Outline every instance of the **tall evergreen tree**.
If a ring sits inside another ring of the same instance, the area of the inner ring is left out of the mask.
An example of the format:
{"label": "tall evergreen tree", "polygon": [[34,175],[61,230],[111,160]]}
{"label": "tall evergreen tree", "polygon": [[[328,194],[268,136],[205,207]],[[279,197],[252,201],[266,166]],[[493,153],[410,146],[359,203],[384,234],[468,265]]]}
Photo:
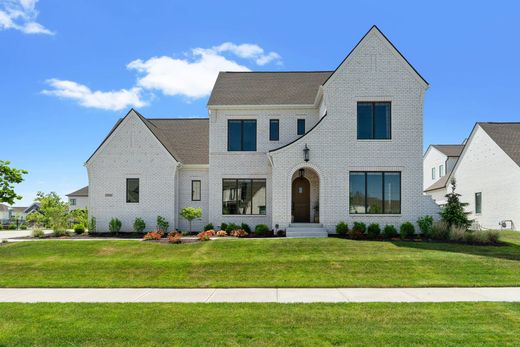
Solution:
{"label": "tall evergreen tree", "polygon": [[455,192],[456,188],[456,181],[453,177],[450,183],[451,187],[451,193],[446,194],[445,196],[447,199],[447,204],[443,206],[440,213],[442,220],[446,222],[450,226],[465,227],[469,227],[471,223],[467,216],[468,213],[463,209],[468,205],[468,203],[464,203],[459,200],[459,198],[461,195]]}

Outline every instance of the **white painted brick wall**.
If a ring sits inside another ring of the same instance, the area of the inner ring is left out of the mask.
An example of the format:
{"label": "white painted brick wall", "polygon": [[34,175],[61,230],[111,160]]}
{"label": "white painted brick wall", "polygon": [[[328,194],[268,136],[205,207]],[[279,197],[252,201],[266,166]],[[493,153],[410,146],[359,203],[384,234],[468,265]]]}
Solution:
{"label": "white painted brick wall", "polygon": [[[520,229],[520,167],[500,149],[498,145],[477,125],[475,132],[467,146],[454,173],[457,183],[456,192],[462,195],[460,200],[469,204],[465,209],[470,212],[469,218],[474,219],[483,226],[487,228],[499,228],[498,223],[502,220],[514,220],[517,230]],[[482,214],[475,214],[475,192],[482,192]]]}
{"label": "white painted brick wall", "polygon": [[[147,232],[156,228],[156,219],[159,214],[167,219],[172,229],[176,222],[175,194],[174,183],[177,163],[143,123],[136,114],[132,113],[126,117],[121,125],[115,130],[110,138],[100,149],[87,165],[89,181],[89,197],[90,215],[96,218],[98,231],[108,231],[109,220],[113,217],[119,218],[122,222],[122,231],[132,231],[135,218],[139,217],[145,220]],[[140,203],[126,203],[126,178],[140,178]]]}
{"label": "white painted brick wall", "polygon": [[[69,210],[71,211],[77,209],[83,209],[88,208],[88,197],[70,197],[69,199],[68,197],[69,203]],[[76,200],[76,204],[74,205],[70,205],[71,198]]]}
{"label": "white painted brick wall", "polygon": [[[209,180],[208,169],[186,169],[183,166],[178,172],[179,176],[178,193],[179,198],[178,209],[178,213],[180,213],[181,209],[187,207],[191,207],[202,208],[203,212],[203,215],[201,219],[192,221],[192,231],[201,231],[204,225],[208,223],[209,217]],[[192,184],[192,180],[201,180],[201,201],[192,201],[192,196],[191,192]],[[189,230],[189,223],[183,218],[179,216],[178,220],[177,229],[185,231]]]}
{"label": "white painted brick wall", "polygon": [[[442,165],[444,166],[444,173],[447,173],[446,162],[448,157],[434,147],[430,147],[423,160],[423,190],[429,187],[433,184],[440,179],[439,166]],[[435,167],[435,178],[432,178],[432,168]]]}

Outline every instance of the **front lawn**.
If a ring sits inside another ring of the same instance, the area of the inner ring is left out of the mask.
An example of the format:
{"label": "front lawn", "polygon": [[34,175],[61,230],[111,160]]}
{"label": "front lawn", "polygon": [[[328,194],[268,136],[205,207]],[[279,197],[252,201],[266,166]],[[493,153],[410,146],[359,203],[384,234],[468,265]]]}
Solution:
{"label": "front lawn", "polygon": [[241,346],[245,345],[260,346],[384,345],[474,346],[478,345],[511,346],[520,345],[520,303],[392,303],[346,304],[68,304],[45,303],[41,304],[0,304],[0,346],[143,346],[172,345],[185,346]]}
{"label": "front lawn", "polygon": [[448,243],[355,241],[335,238],[322,239],[230,239],[178,245],[133,241],[46,241],[14,243],[0,246],[0,287],[406,287],[443,286],[520,286],[520,243],[511,243],[505,246],[474,246]]}

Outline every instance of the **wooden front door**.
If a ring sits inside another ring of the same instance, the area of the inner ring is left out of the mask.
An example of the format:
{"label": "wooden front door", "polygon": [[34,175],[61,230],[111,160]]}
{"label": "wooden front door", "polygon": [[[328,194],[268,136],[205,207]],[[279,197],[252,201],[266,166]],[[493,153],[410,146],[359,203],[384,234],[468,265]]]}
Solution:
{"label": "wooden front door", "polygon": [[292,213],[294,217],[294,223],[310,223],[310,184],[307,179],[302,177],[298,177],[293,181],[292,186]]}

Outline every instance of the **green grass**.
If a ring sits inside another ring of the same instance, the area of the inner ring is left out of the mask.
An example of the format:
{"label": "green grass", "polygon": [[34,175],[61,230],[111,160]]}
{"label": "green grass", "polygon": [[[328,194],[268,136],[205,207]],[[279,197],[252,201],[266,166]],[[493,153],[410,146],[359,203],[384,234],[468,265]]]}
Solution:
{"label": "green grass", "polygon": [[356,241],[335,238],[321,239],[231,239],[189,244],[176,245],[129,241],[47,241],[16,243],[0,246],[0,287],[355,287],[493,286],[520,286],[520,243],[514,234],[506,234],[506,240],[512,242],[505,246],[475,246],[455,244],[422,242],[390,242]]}
{"label": "green grass", "polygon": [[0,304],[0,346],[155,346],[159,345],[198,346],[273,346],[386,345],[478,346],[483,345],[520,346],[520,303],[397,303],[343,304],[64,304],[41,304]]}

